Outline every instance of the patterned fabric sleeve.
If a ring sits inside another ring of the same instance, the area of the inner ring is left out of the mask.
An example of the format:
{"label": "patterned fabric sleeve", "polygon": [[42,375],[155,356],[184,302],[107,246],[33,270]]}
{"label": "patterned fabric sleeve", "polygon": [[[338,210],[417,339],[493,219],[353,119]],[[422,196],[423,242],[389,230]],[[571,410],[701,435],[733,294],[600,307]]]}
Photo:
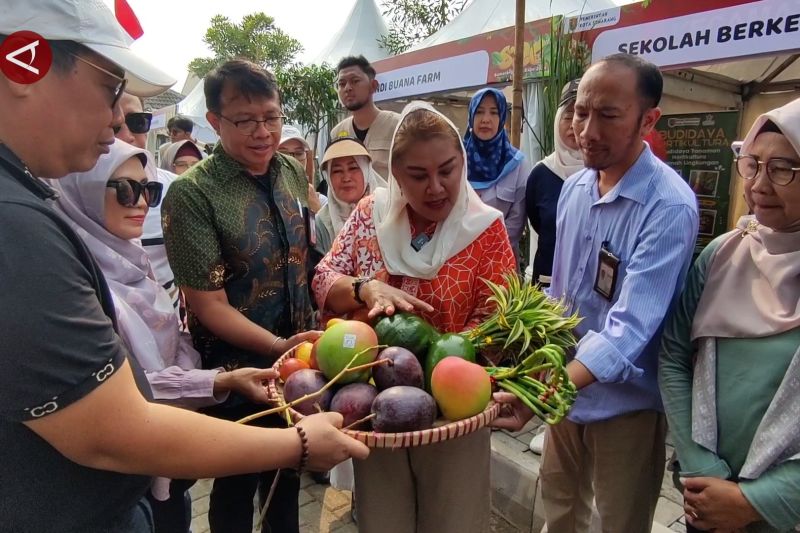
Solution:
{"label": "patterned fabric sleeve", "polygon": [[479,236],[476,242],[482,252],[476,284],[474,288],[474,296],[475,308],[469,318],[465,329],[470,329],[478,325],[493,312],[493,305],[487,304],[487,300],[491,295],[491,289],[481,280],[485,279],[497,284],[503,284],[503,275],[516,269],[515,256],[510,244],[507,232],[501,220],[498,219],[485,231]]}
{"label": "patterned fabric sleeve", "polygon": [[316,274],[312,283],[312,289],[319,309],[324,311],[328,293],[332,287],[342,276],[356,276],[359,271],[359,254],[368,253],[367,250],[360,250],[357,241],[366,234],[372,225],[372,199],[369,197],[361,200],[334,240],[331,248],[316,267]]}
{"label": "patterned fabric sleeve", "polygon": [[184,178],[175,181],[169,189],[162,203],[162,224],[169,263],[175,275],[175,281],[178,286],[204,291],[212,291],[224,289],[225,270],[219,240],[212,219],[212,208],[196,187],[194,183]]}

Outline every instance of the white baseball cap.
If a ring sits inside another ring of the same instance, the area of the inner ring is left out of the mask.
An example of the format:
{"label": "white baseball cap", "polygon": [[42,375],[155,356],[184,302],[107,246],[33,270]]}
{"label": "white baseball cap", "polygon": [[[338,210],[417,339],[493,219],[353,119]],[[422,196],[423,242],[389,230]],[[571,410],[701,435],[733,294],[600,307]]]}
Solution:
{"label": "white baseball cap", "polygon": [[297,140],[301,142],[304,146],[307,151],[311,150],[308,143],[298,128],[290,125],[283,125],[281,132],[281,139],[279,144],[281,145],[290,140]]}
{"label": "white baseball cap", "polygon": [[35,32],[48,40],[66,40],[82,44],[116,65],[125,71],[125,77],[128,81],[125,91],[137,96],[147,97],[162,93],[176,83],[175,79],[141,59],[130,50],[132,40],[118,22],[114,15],[102,0],[28,0],[22,1],[0,0],[0,34],[7,35],[24,30]]}

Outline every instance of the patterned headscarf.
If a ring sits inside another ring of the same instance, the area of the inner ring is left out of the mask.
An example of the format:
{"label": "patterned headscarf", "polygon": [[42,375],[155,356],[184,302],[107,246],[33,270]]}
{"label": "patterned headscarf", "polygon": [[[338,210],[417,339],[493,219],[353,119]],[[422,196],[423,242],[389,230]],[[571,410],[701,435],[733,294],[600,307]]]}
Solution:
{"label": "patterned headscarf", "polygon": [[[470,102],[469,108],[468,129],[464,142],[467,154],[468,168],[468,180],[474,189],[486,189],[513,171],[520,163],[525,156],[512,145],[504,128],[508,107],[506,99],[502,92],[493,88],[485,88],[475,93]],[[494,137],[487,141],[481,140],[474,135],[473,126],[477,109],[484,97],[489,94],[493,95],[497,103],[500,121],[498,131]]]}
{"label": "patterned headscarf", "polygon": [[105,277],[112,294],[118,321],[119,333],[128,348],[146,372],[156,372],[174,364],[178,356],[179,338],[178,320],[170,298],[166,292],[154,278],[147,255],[138,239],[124,240],[110,233],[105,227],[105,201],[108,180],[121,165],[131,158],[140,158],[149,181],[155,181],[154,167],[148,164],[147,152],[118,140],[110,148],[110,152],[101,156],[94,168],[85,172],[73,173],[57,180],[49,180],[49,185],[59,193],[54,206],[78,234],[93,254]]}

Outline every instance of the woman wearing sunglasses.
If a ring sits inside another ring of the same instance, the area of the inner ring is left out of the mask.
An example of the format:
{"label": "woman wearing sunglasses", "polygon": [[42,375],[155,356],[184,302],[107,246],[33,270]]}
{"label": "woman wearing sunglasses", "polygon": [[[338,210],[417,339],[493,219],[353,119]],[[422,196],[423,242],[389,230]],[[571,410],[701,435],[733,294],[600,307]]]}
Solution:
{"label": "woman wearing sunglasses", "polygon": [[800,133],[800,98],[758,117],[745,139],[735,166],[744,183],[745,197],[754,214],[741,219],[737,229],[715,239],[705,248],[688,274],[683,292],[663,335],[659,377],[662,395],[682,480],[687,531],[731,531],[753,533],[796,531],[800,523],[800,348]]}
{"label": "woman wearing sunglasses", "polygon": [[[147,255],[139,242],[146,213],[161,201],[162,184],[148,179],[154,167],[147,164],[147,152],[118,140],[111,147],[109,154],[101,156],[96,166],[88,172],[72,174],[48,183],[59,193],[54,205],[84,241],[95,257],[110,288],[116,313],[118,333],[147,376],[154,400],[191,409],[217,404],[225,400],[230,391],[236,391],[264,404],[268,399],[262,382],[271,376],[270,369],[241,368],[226,373],[221,369],[201,370],[199,353],[192,347],[189,335],[179,331],[179,324],[170,297],[154,278]],[[168,480],[159,479],[154,484],[149,498],[154,511],[156,531],[188,531],[191,518],[190,501],[184,497],[190,483],[174,483],[170,491]]]}

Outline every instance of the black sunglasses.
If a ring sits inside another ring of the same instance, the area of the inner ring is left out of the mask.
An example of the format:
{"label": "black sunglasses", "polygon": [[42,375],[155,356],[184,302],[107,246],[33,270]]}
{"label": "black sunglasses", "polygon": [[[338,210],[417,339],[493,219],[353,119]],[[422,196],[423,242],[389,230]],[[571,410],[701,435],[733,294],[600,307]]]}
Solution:
{"label": "black sunglasses", "polygon": [[[125,124],[132,134],[141,134],[148,133],[150,129],[152,120],[152,113],[146,112],[136,112],[134,113],[129,113],[125,115]],[[115,136],[121,130],[121,126],[116,126],[113,128]]]}
{"label": "black sunglasses", "polygon": [[141,134],[149,132],[152,120],[152,113],[146,112],[136,112],[132,113],[125,114],[125,123],[132,134]]}
{"label": "black sunglasses", "polygon": [[160,202],[163,189],[163,184],[158,182],[150,182],[142,183],[133,179],[127,178],[120,178],[120,179],[108,181],[106,186],[112,188],[116,189],[116,198],[118,203],[125,207],[133,207],[137,205],[141,195],[144,195],[145,201],[148,207],[156,207]]}

